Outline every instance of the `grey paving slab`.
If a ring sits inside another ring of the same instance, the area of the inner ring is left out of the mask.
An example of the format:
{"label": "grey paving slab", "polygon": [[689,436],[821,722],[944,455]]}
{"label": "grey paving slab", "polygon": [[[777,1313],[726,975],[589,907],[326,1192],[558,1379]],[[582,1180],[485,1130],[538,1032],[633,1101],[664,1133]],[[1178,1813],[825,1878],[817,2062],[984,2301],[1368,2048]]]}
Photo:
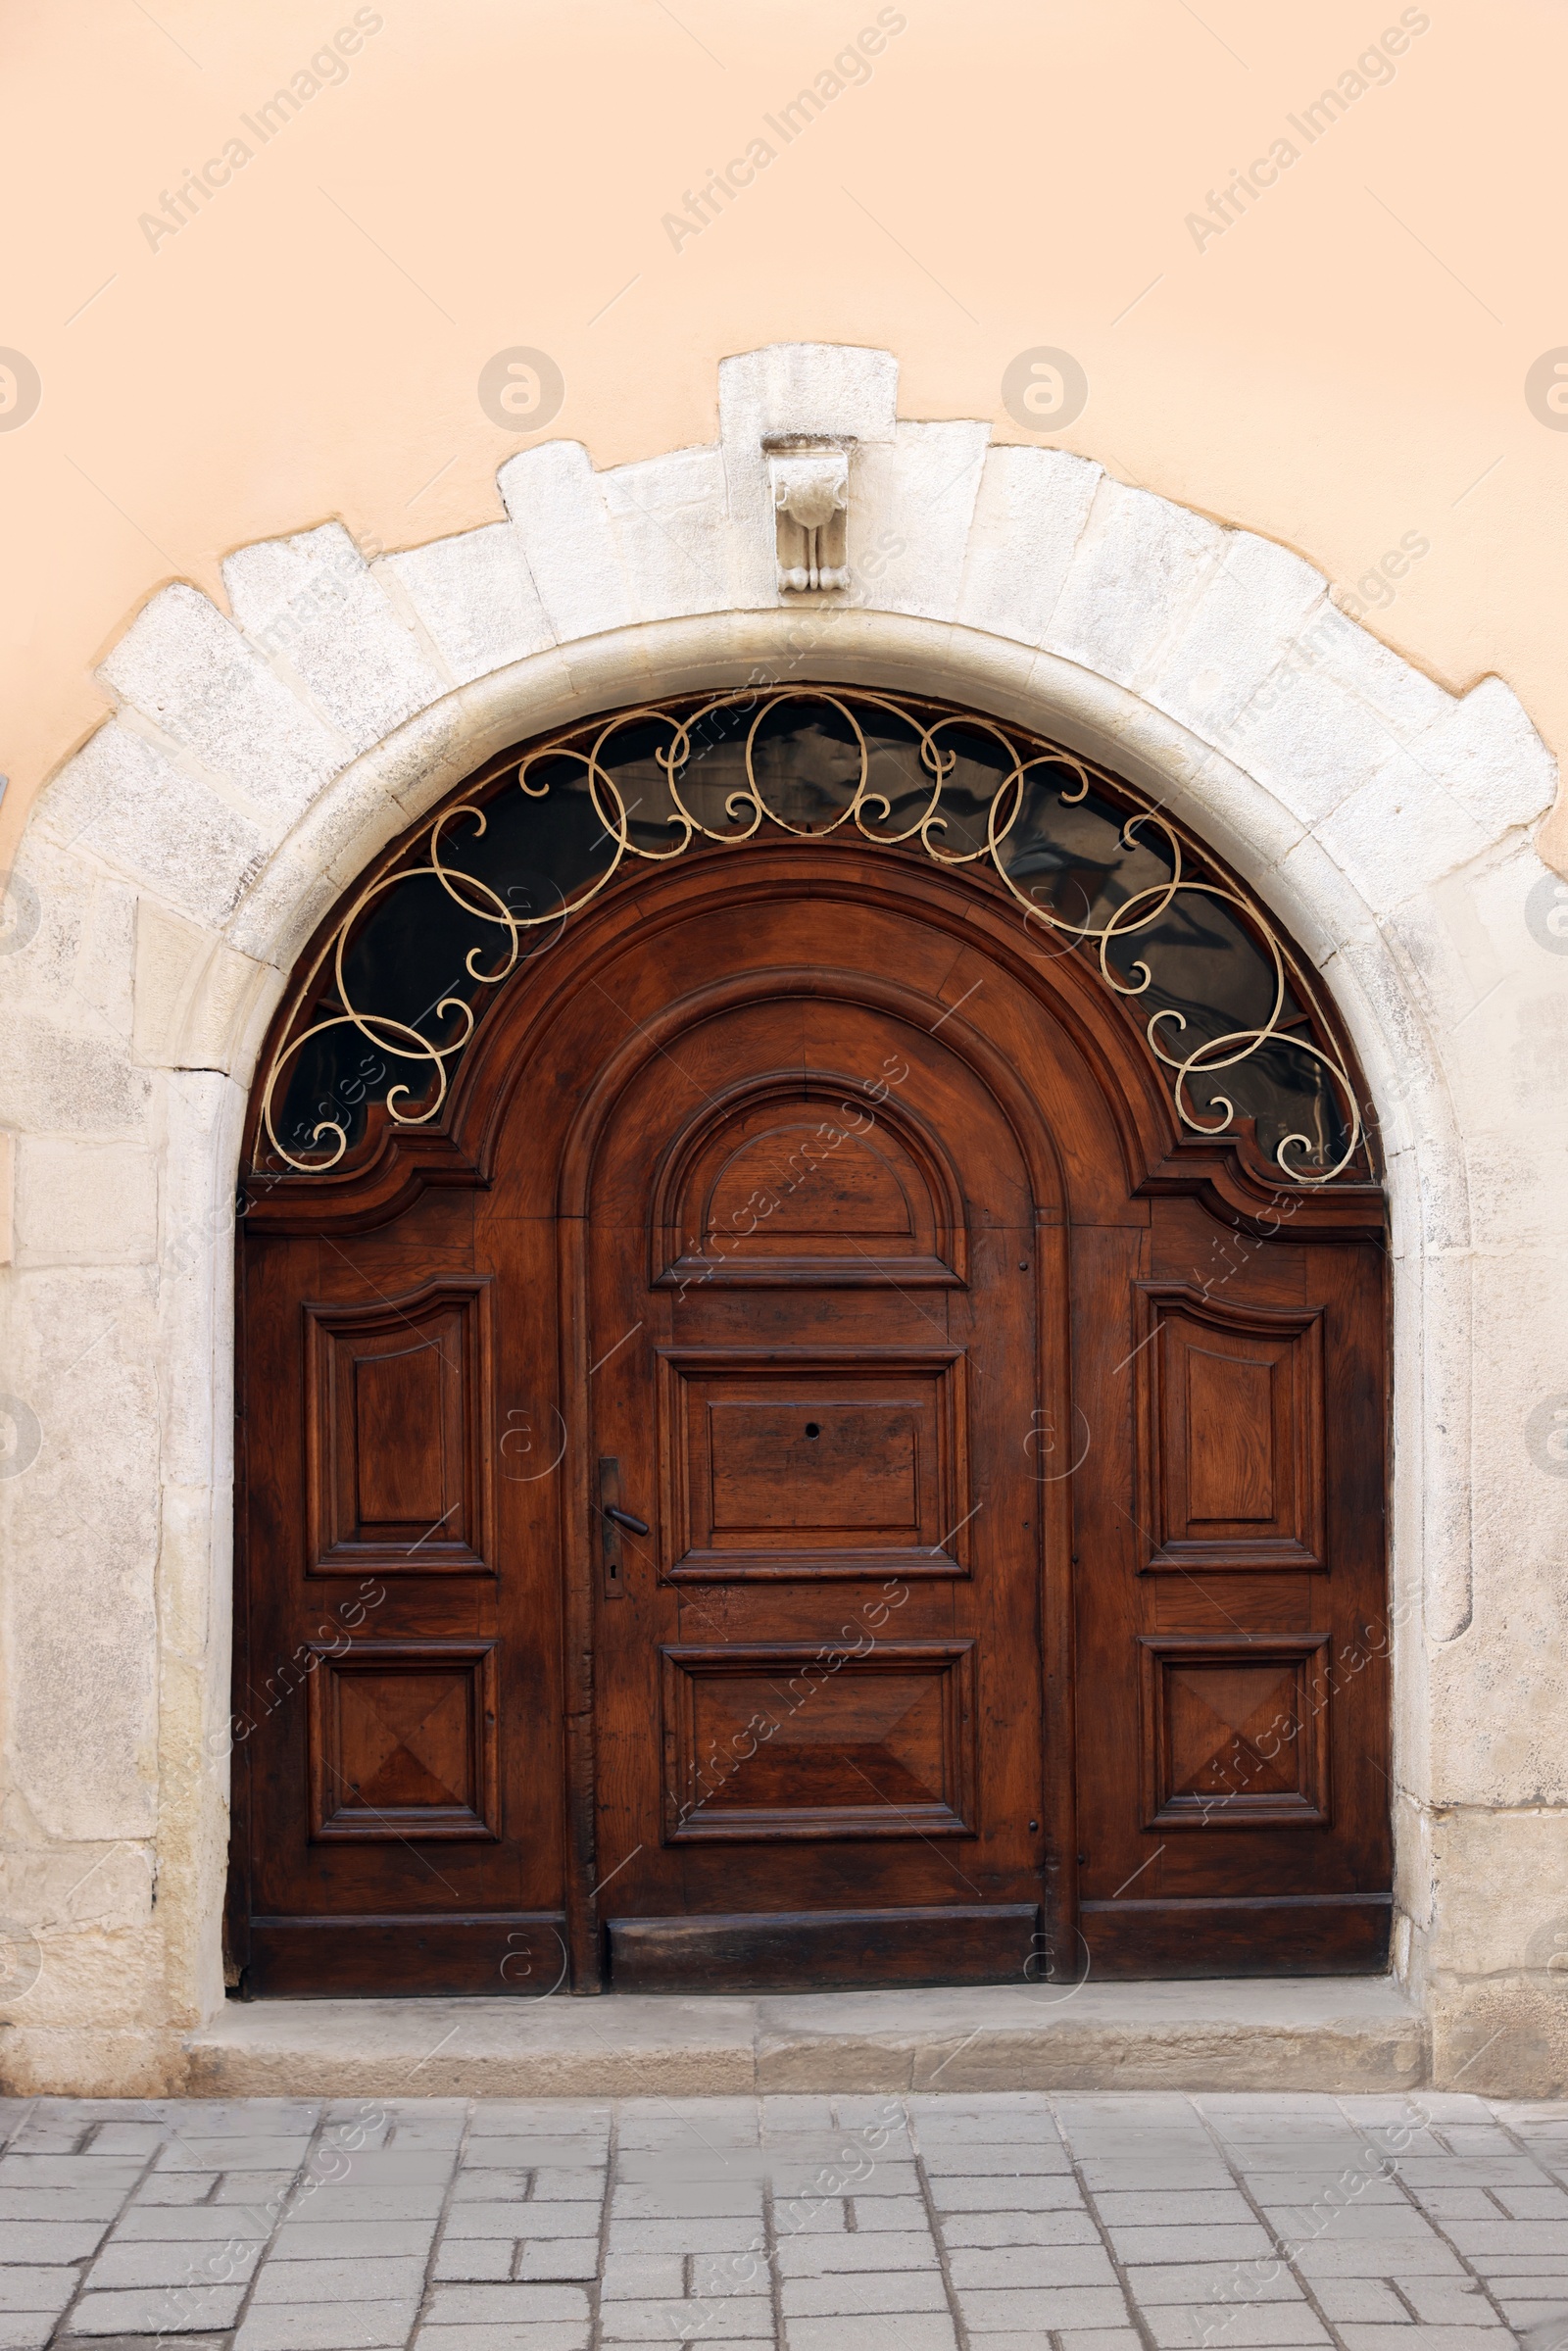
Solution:
{"label": "grey paving slab", "polygon": [[246,2280],[252,2275],[263,2249],[260,2242],[234,2243],[216,2248],[210,2239],[181,2240],[161,2239],[149,2241],[113,2241],[105,2247],[87,2270],[85,2283],[90,2290],[146,2286],[212,2286]]}
{"label": "grey paving slab", "polygon": [[964,2091],[955,2095],[784,2093],[717,2099],[414,2101],[54,2102],[0,2110],[13,2134],[0,2166],[0,2351],[187,2343],[208,2351],[598,2351],[686,2340],[718,2351],[1507,2351],[1514,2334],[1568,2311],[1568,2193],[1540,2156],[1568,2178],[1568,2102],[1495,2114],[1484,2099]]}
{"label": "grey paving slab", "polygon": [[939,2272],[841,2274],[825,2278],[784,2279],[780,2298],[785,2317],[841,2316],[869,2313],[949,2311],[947,2289]]}
{"label": "grey paving slab", "polygon": [[78,2274],[74,2268],[16,2266],[0,2269],[0,2313],[60,2313],[77,2289]]}
{"label": "grey paving slab", "polygon": [[1054,2289],[1005,2288],[966,2291],[958,2295],[959,2310],[971,2335],[1004,2330],[1033,2331],[1037,2343],[1040,2330],[1124,2327],[1130,2318],[1126,2303],[1118,2289],[1071,2288]]}
{"label": "grey paving slab", "polygon": [[267,2307],[252,2306],[235,2335],[235,2351],[399,2351],[408,2338],[417,2313],[417,2301],[412,2298]]}
{"label": "grey paving slab", "polygon": [[211,2290],[147,2288],[83,2294],[70,2314],[70,2330],[74,2335],[139,2334],[148,2335],[207,2332],[233,2325],[245,2288],[236,2284]]}
{"label": "grey paving slab", "polygon": [[793,2319],[788,2324],[789,2351],[956,2351],[957,2339],[951,2317],[944,2313],[878,2317],[861,2314],[852,2318]]}

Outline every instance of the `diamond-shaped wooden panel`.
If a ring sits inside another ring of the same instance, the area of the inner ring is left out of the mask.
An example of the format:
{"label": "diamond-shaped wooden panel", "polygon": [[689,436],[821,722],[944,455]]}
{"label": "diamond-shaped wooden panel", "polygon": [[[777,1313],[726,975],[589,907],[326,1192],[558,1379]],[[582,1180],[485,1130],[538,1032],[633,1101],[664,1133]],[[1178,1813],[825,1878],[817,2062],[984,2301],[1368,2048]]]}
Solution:
{"label": "diamond-shaped wooden panel", "polygon": [[1172,1636],[1143,1638],[1145,1826],[1247,1827],[1325,1824],[1328,1819],[1328,1635],[1222,1641]]}
{"label": "diamond-shaped wooden panel", "polygon": [[311,1683],[310,1731],[315,1838],[491,1838],[499,1834],[494,1642],[412,1641],[354,1644],[338,1655],[319,1647]]}

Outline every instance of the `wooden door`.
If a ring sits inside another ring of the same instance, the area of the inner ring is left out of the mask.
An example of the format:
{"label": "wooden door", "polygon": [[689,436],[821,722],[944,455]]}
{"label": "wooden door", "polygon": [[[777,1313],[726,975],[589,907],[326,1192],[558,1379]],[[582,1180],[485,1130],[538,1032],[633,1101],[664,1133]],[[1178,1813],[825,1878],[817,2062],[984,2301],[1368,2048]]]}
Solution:
{"label": "wooden door", "polygon": [[1184,1138],[1137,1025],[1085,957],[1050,954],[971,877],[869,848],[797,842],[689,857],[578,918],[480,1029],[441,1123],[376,1128],[342,1174],[258,1192],[241,1244],[242,1586],[236,1623],[234,1962],[256,1991],[698,1989],[1377,1968],[1391,1919],[1383,1508],[1386,1302],[1376,1185],[1282,1187],[1246,1141]]}
{"label": "wooden door", "polygon": [[[612,1984],[639,1988],[1020,1978],[1039,1931],[1044,1780],[1039,1520],[1022,1436],[1037,1406],[1035,1205],[1020,1153],[994,1100],[940,1032],[867,1000],[845,960],[834,910],[796,907],[794,952],[837,949],[842,973],[818,993],[786,988],[714,1013],[646,1066],[617,1103],[601,1149],[586,1237],[593,1475],[598,1487],[596,1847]],[[756,917],[737,913],[704,940],[711,974],[743,965]]]}

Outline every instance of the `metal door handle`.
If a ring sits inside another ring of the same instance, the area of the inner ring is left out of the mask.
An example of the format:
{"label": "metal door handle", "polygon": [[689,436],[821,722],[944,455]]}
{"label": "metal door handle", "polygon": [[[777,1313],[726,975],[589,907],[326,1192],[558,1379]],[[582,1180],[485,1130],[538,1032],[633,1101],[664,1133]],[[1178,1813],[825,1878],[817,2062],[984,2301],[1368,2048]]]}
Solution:
{"label": "metal door handle", "polygon": [[604,1515],[618,1526],[639,1537],[647,1537],[651,1531],[647,1522],[617,1507],[605,1505]]}

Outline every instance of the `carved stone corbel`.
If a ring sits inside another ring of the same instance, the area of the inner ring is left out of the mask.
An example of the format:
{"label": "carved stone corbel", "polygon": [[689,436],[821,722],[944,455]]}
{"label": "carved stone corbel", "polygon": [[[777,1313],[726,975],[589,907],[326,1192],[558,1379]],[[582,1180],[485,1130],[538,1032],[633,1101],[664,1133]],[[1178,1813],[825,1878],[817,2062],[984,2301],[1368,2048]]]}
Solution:
{"label": "carved stone corbel", "polygon": [[795,440],[768,445],[766,452],[776,527],[779,590],[790,593],[839,591],[848,589],[847,529],[850,450],[838,442]]}

